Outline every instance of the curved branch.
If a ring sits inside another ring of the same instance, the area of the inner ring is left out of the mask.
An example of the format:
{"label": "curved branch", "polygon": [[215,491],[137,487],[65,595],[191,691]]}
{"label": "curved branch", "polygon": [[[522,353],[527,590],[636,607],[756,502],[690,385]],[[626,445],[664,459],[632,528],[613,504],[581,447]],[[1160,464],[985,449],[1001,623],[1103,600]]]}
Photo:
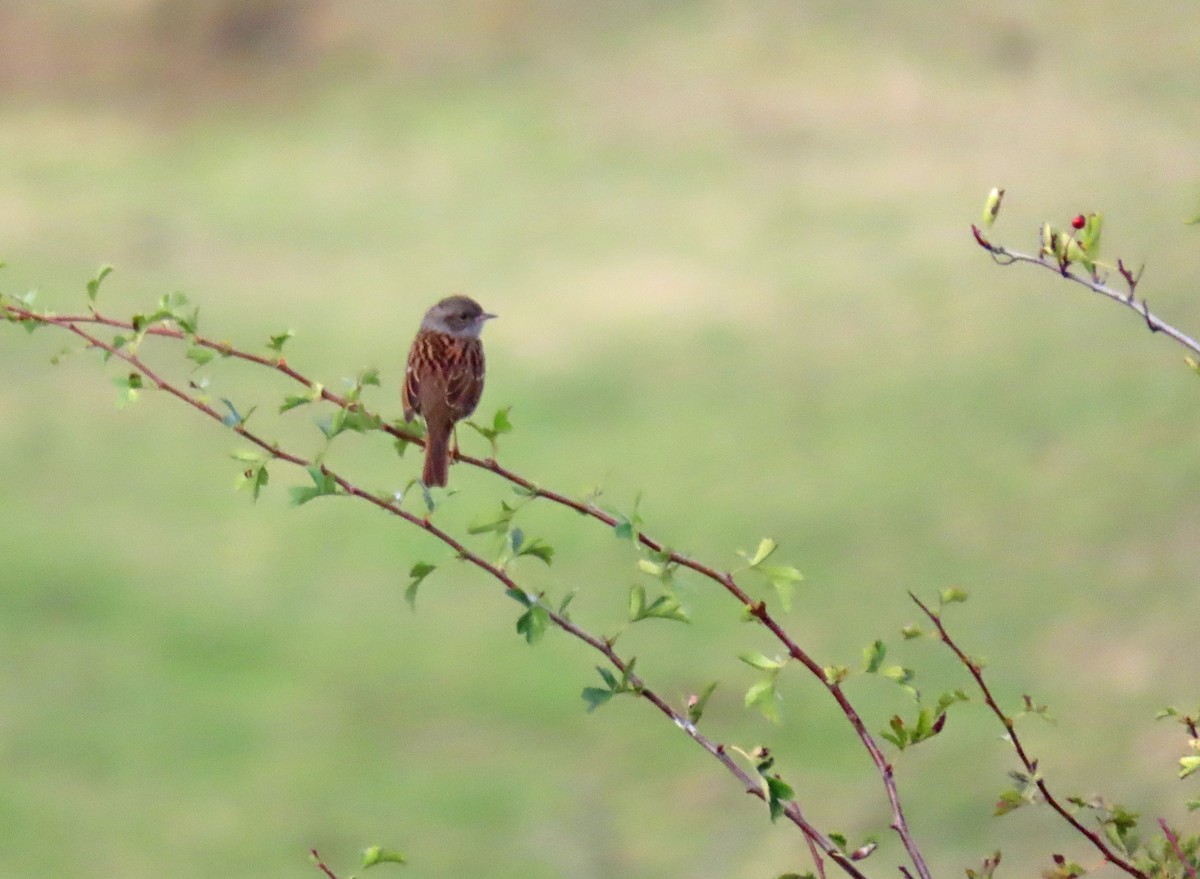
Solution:
{"label": "curved branch", "polygon": [[[676,710],[639,676],[629,671],[633,663],[616,652],[611,642],[592,634],[563,614],[542,606],[554,626],[604,656],[606,660],[627,678],[635,693],[660,711],[740,782],[746,792],[767,803],[769,797],[762,784],[733,760],[724,746],[703,735],[686,715]],[[76,335],[90,347],[100,349],[140,373],[150,383],[213,420],[226,425],[224,417],[203,400],[161,376],[132,350],[106,342],[79,324],[98,324],[123,329],[133,329],[128,323],[107,318],[98,314],[57,316],[0,303],[0,310],[20,320],[31,320],[58,327]],[[331,478],[345,495],[358,498],[423,530],[452,550],[457,556],[495,579],[509,592],[528,595],[503,567],[489,562],[426,517],[420,517],[402,508],[399,501],[386,499],[368,491],[321,463],[320,472]],[[823,853],[853,879],[867,879],[850,857],[804,817],[800,805],[794,800],[784,804],[783,814],[801,831],[811,849]],[[285,361],[239,351],[223,343],[216,343],[167,327],[147,327],[146,334],[182,340],[188,339],[231,356],[280,371],[311,389],[315,384],[286,365]],[[281,449],[240,423],[232,427],[233,432],[277,459],[300,468],[310,468],[316,462]],[[734,584],[730,575],[720,575],[693,562],[688,566],[704,571],[717,580],[722,576],[749,607],[750,599]],[[608,514],[558,495],[553,495],[567,505],[603,518]],[[504,476],[506,472],[493,461],[485,462],[462,458]],[[789,652],[814,669],[816,664],[794,645]],[[350,405],[345,399],[324,391],[322,397],[344,408]],[[761,602],[754,614],[761,619],[770,620]],[[416,442],[417,438],[396,430],[388,431]],[[511,473],[510,480],[528,486],[528,482]],[[888,767],[890,791],[895,791]]]}
{"label": "curved branch", "polygon": [[[928,866],[909,827],[895,780],[893,767],[838,682],[828,680],[823,667],[792,638],[761,601],[756,601],[739,586],[732,573],[723,572],[674,550],[668,550],[664,543],[639,530],[634,538],[651,552],[664,553],[669,560],[716,583],[732,597],[777,640],[790,656],[800,662],[832,696],[866,751],[882,782],[892,815],[890,825],[899,837],[920,879],[932,879]],[[620,524],[616,517],[597,506],[542,487],[500,464],[493,458],[478,458],[454,450],[455,459],[490,472],[520,488],[532,497],[541,498],[596,520],[611,528]],[[238,350],[226,342],[219,342],[166,325],[154,325],[143,329],[144,334],[193,343],[231,357],[273,369],[310,390],[317,384],[289,366],[284,358],[260,355]],[[124,351],[105,344],[77,329],[76,324],[99,324],[121,330],[133,330],[132,323],[107,317],[97,312],[62,316],[52,316],[12,305],[3,305],[4,310],[20,319],[40,321],[66,327],[94,344],[132,363]],[[419,445],[425,441],[414,433],[379,419],[380,429],[391,436]],[[337,406],[372,414],[360,403],[350,401],[322,387],[320,398]],[[408,520],[427,530],[433,528],[427,521],[399,512]],[[845,868],[844,857],[835,847],[827,851],[829,856]],[[206,406],[197,406],[207,414],[220,420],[220,415]],[[367,494],[364,499],[386,508],[386,504]],[[157,385],[162,386],[161,379],[147,374]],[[301,467],[308,464],[290,460]],[[798,815],[791,819],[797,824]]]}
{"label": "curved branch", "polygon": [[1104,859],[1136,879],[1149,879],[1148,875],[1123,858],[1109,847],[1098,833],[1082,824],[1075,815],[1071,813],[1053,793],[1038,771],[1038,760],[1030,756],[1017,732],[1013,719],[1001,709],[985,679],[980,665],[969,657],[952,638],[941,619],[940,614],[932,610],[911,591],[910,597],[935,627],[941,640],[968,671],[984,699],[986,705],[1005,728],[1008,739],[1024,769],[1035,782],[1036,786],[1044,801],[1076,831],[1084,837],[1100,852]]}
{"label": "curved branch", "polygon": [[1018,263],[1027,263],[1047,269],[1133,311],[1143,320],[1152,333],[1162,333],[1193,353],[1200,355],[1200,342],[1169,324],[1151,312],[1145,298],[1139,300],[1136,296],[1137,277],[1125,267],[1123,263],[1119,264],[1118,271],[1125,280],[1129,288],[1128,292],[1122,292],[1106,285],[1096,278],[1080,275],[1070,271],[1069,264],[1060,266],[1057,262],[1050,263],[1040,257],[1010,250],[987,239],[974,224],[972,230],[977,243],[989,252],[997,262],[1003,265]]}

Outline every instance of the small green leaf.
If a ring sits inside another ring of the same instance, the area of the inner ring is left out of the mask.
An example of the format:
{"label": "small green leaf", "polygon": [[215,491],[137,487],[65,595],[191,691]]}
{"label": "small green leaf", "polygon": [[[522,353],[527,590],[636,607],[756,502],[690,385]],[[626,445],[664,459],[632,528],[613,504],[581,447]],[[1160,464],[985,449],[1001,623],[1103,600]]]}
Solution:
{"label": "small green leaf", "polygon": [[403,434],[394,437],[394,446],[398,455],[402,457],[412,442],[407,435],[411,435],[417,438],[422,438],[426,435],[425,427],[422,421],[406,422],[399,418],[391,425]]}
{"label": "small green leaf", "polygon": [[738,659],[755,668],[766,671],[777,671],[783,667],[784,662],[778,659],[770,659],[760,652],[754,651],[738,654]]}
{"label": "small green leaf", "polygon": [[631,622],[637,622],[644,619],[653,618],[690,622],[690,619],[675,595],[669,592],[659,596],[651,604],[646,604],[646,593],[644,587],[637,585],[631,586],[629,618]]}
{"label": "small green leaf", "polygon": [[221,401],[228,411],[226,415],[222,417],[222,423],[226,426],[232,428],[236,428],[245,424],[248,419],[253,413],[255,407],[251,409],[243,416],[239,413],[233,403],[227,398],[221,398]]}
{"label": "small green leaf", "polygon": [[718,685],[718,681],[713,681],[697,694],[694,694],[689,697],[687,703],[687,712],[689,721],[693,724],[697,724],[701,719],[708,701]]}
{"label": "small green leaf", "polygon": [[113,270],[113,266],[105,264],[101,267],[95,277],[87,282],[87,299],[90,307],[94,306],[100,286],[103,282]]}
{"label": "small green leaf", "polygon": [[910,734],[902,718],[898,715],[893,715],[889,722],[890,732],[884,732],[883,736],[902,750],[906,748],[910,741]]}
{"label": "small green leaf", "polygon": [[190,336],[195,336],[198,330],[198,323],[199,307],[195,307],[188,314],[176,314],[175,319],[178,326],[184,333]]}
{"label": "small green leaf", "polygon": [[585,687],[581,693],[582,698],[587,702],[587,712],[592,712],[602,705],[608,702],[615,694],[611,689],[606,689],[594,687]]}
{"label": "small green leaf", "polygon": [[423,580],[436,569],[435,565],[425,562],[418,562],[411,567],[409,574],[410,581],[405,591],[405,599],[413,610],[415,610],[415,602],[418,589]]}
{"label": "small green leaf", "polygon": [[823,671],[824,677],[826,682],[831,685],[837,685],[845,681],[849,674],[848,668],[844,665],[836,665],[824,666]]}
{"label": "small green leaf", "polygon": [[882,662],[886,655],[887,649],[883,641],[877,639],[873,644],[863,649],[863,668],[864,672],[871,674],[878,672]]}
{"label": "small green leaf", "polygon": [[538,558],[549,566],[552,562],[555,549],[540,538],[535,538],[524,544],[517,553],[518,556],[532,556]]}
{"label": "small green leaf", "polygon": [[196,363],[197,367],[205,365],[216,357],[216,351],[193,343],[188,349],[186,353],[186,358]]}
{"label": "small green leaf", "polygon": [[509,416],[512,407],[505,407],[496,411],[493,417],[492,431],[497,435],[509,433],[514,429]]}
{"label": "small green leaf", "polygon": [[915,675],[913,671],[902,666],[891,666],[878,671],[882,676],[891,680],[902,686],[908,685],[914,679]]}
{"label": "small green leaf", "polygon": [[755,568],[770,556],[777,549],[778,545],[772,538],[763,538],[752,556],[739,550],[739,554],[747,560],[749,567]]}
{"label": "small green leaf", "polygon": [[544,635],[549,623],[549,614],[545,607],[534,603],[518,620],[516,626],[517,632],[525,637],[528,644],[532,645],[540,641]]}
{"label": "small green leaf", "polygon": [[118,407],[122,408],[137,401],[143,386],[142,376],[138,373],[131,373],[113,378],[113,382],[119,390]]}
{"label": "small green leaf", "polygon": [[935,712],[939,715],[943,714],[952,705],[958,702],[964,702],[969,701],[969,697],[964,689],[960,688],[953,691],[941,694],[936,704]]}
{"label": "small green leaf", "polygon": [[755,683],[747,691],[744,698],[744,704],[746,708],[757,707],[762,715],[768,720],[774,723],[779,723],[780,719],[776,702],[777,698],[776,684],[774,675]]}
{"label": "small green leaf", "polygon": [[1006,814],[1024,806],[1028,805],[1028,801],[1024,798],[1020,792],[1014,789],[1002,791],[994,807],[993,816],[1000,816]]}
{"label": "small green leaf", "polygon": [[406,864],[406,859],[402,853],[392,850],[384,849],[377,845],[374,845],[364,850],[362,854],[362,867],[365,869],[381,863],[387,863]]}
{"label": "small green leaf", "polygon": [[235,483],[236,490],[248,489],[252,492],[252,501],[257,501],[263,488],[268,484],[269,476],[265,463],[260,462],[256,465],[252,465],[240,473]]}
{"label": "small green leaf", "polygon": [[911,624],[903,627],[901,630],[902,637],[906,640],[910,640],[921,637],[924,633],[920,626],[915,624]]}
{"label": "small green leaf", "polygon": [[475,520],[468,528],[468,533],[473,535],[489,533],[507,534],[510,529],[510,524],[516,509],[504,501],[501,501],[501,511],[497,514]]}
{"label": "small green leaf", "polygon": [[765,778],[768,789],[768,802],[771,819],[774,822],[785,813],[788,802],[795,796],[792,788],[776,776],[769,776]]}
{"label": "small green leaf", "polygon": [[785,611],[790,611],[793,597],[795,592],[795,584],[803,580],[803,576],[796,568],[788,566],[760,566],[755,569],[767,577],[776,592]]}
{"label": "small green leaf", "polygon": [[951,587],[941,591],[939,596],[941,605],[965,602],[968,597],[968,593],[963,589]]}
{"label": "small green leaf", "polygon": [[270,336],[267,345],[268,349],[275,351],[277,353],[282,354],[283,348],[287,341],[295,336],[294,330],[288,329],[281,333]]}
{"label": "small green leaf", "polygon": [[642,618],[646,602],[646,593],[644,587],[635,584],[630,590],[629,607],[629,618],[635,621]]}
{"label": "small green leaf", "polygon": [[336,481],[333,475],[323,471],[319,465],[313,464],[306,468],[314,484],[313,486],[293,487],[289,489],[292,506],[300,506],[320,496],[336,494],[338,489]]}
{"label": "small green leaf", "polygon": [[1181,768],[1178,777],[1181,779],[1186,778],[1192,774],[1198,769],[1200,769],[1200,755],[1188,755],[1180,758],[1179,762]]}
{"label": "small green leaf", "polygon": [[637,542],[640,536],[640,527],[644,522],[639,513],[639,508],[642,496],[639,492],[635,498],[632,511],[628,514],[615,511],[610,511],[615,519],[614,532],[617,538]]}
{"label": "small green leaf", "polygon": [[340,426],[341,430],[349,430],[359,433],[367,433],[381,428],[382,420],[377,416],[357,408],[339,410],[342,414]]}

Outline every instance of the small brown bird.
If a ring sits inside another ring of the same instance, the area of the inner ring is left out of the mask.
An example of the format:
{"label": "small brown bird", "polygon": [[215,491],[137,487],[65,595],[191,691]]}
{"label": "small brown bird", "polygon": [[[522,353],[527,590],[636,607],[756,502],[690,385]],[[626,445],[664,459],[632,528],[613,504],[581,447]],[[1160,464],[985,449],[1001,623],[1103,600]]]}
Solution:
{"label": "small brown bird", "polygon": [[484,386],[485,362],[480,336],[484,323],[497,315],[484,312],[481,306],[469,297],[458,295],[441,300],[426,312],[409,353],[402,396],[405,421],[411,421],[416,414],[423,416],[426,426],[426,453],[422,481],[428,487],[445,486],[448,480],[449,442],[455,423],[469,416],[478,404]]}

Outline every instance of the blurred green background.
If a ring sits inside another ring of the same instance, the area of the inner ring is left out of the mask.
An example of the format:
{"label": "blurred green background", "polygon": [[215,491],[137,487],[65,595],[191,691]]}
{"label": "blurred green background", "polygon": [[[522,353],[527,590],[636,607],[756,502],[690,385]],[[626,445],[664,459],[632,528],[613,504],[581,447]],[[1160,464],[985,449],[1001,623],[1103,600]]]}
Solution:
{"label": "blurred green background", "polygon": [[[987,658],[999,694],[1015,708],[1023,692],[1049,703],[1057,724],[1025,724],[1046,773],[1063,794],[1107,793],[1146,815],[1186,821],[1174,766],[1184,737],[1152,716],[1162,704],[1196,704],[1197,386],[1176,348],[1115,307],[1039,271],[995,268],[968,233],[991,185],[1010,190],[995,237],[1030,249],[1040,221],[1104,210],[1107,252],[1148,266],[1141,290],[1170,322],[1197,330],[1197,233],[1179,222],[1195,210],[1200,126],[1194,97],[1200,41],[1192,4],[856,2],[286,2],[282,0],[9,0],[0,21],[0,285],[62,312],[81,307],[83,283],[106,261],[118,267],[100,296],[105,310],[128,315],[179,289],[201,304],[202,331],[252,349],[290,326],[289,362],[327,385],[376,365],[385,383],[368,401],[395,417],[403,357],[422,311],[439,296],[465,291],[502,316],[486,333],[490,372],[482,410],[513,406],[502,460],[541,483],[629,510],[638,491],[650,532],[720,566],[769,533],[807,577],[787,625],[821,662],[856,664],[863,645],[883,636],[932,692],[962,677],[934,643],[898,644],[898,628],[917,619],[905,592],[965,587],[973,599],[950,617],[967,650]],[[6,876],[313,876],[312,846],[347,875],[361,846],[377,842],[406,850],[414,877],[759,877],[808,868],[804,845],[646,704],[622,699],[588,716],[578,692],[595,681],[596,657],[556,633],[531,650],[513,632],[518,607],[423,536],[347,501],[288,508],[282,467],[258,505],[233,491],[235,438],[160,395],[119,411],[110,378],[89,353],[48,365],[68,338],[10,328],[0,339],[3,575],[0,579],[0,874]],[[877,777],[830,702],[798,671],[784,677],[781,727],[740,709],[753,673],[735,654],[774,647],[707,583],[679,580],[696,624],[640,623],[619,642],[663,693],[677,699],[720,677],[705,725],[722,742],[773,745],[812,822],[882,843],[867,867],[889,874],[900,858]],[[999,846],[1008,875],[1025,875],[1059,851],[1093,865],[1097,858],[1043,812],[989,817],[1013,760],[985,712],[973,705],[953,712],[945,735],[896,762],[911,821],[938,875],[953,875]],[[536,504],[524,522],[558,549],[554,567],[517,570],[555,597],[577,588],[574,617],[597,632],[618,632],[636,556],[599,526]],[[202,372],[303,454],[320,447],[308,413],[267,414],[288,387],[227,362]],[[418,470],[416,455],[397,460],[381,437],[350,436],[333,455],[368,487],[400,488]],[[462,523],[491,510],[505,488],[460,466],[445,521]],[[849,686],[878,730],[906,703],[876,680]],[[402,595],[415,561],[439,563],[411,614]]]}

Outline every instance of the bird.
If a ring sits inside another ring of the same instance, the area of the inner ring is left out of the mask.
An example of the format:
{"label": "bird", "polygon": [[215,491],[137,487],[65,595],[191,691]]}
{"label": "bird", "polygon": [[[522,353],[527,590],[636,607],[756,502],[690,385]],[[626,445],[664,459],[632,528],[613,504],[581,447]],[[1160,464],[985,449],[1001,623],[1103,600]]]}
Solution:
{"label": "bird", "polygon": [[463,295],[454,295],[437,302],[425,314],[409,351],[402,393],[403,414],[407,423],[417,415],[423,416],[426,427],[426,448],[422,482],[427,487],[443,487],[447,485],[451,435],[457,422],[469,416],[477,406],[483,390],[485,374],[485,358],[480,337],[484,324],[498,315],[485,312],[475,300]]}

